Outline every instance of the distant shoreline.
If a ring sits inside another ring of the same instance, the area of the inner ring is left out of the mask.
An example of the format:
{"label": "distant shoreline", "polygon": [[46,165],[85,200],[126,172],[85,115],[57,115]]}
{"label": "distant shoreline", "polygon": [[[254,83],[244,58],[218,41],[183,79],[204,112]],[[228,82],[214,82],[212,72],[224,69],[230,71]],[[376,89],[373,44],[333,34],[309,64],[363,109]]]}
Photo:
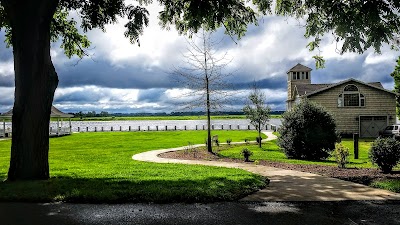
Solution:
{"label": "distant shoreline", "polygon": [[[127,117],[83,117],[82,119],[77,117],[75,118],[71,118],[72,121],[108,121],[129,120],[206,120],[206,116],[134,116],[135,117],[131,116]],[[217,120],[222,120],[227,119],[225,120],[234,119],[246,119],[245,115],[215,115],[210,118],[213,120],[219,119]],[[281,118],[281,115],[271,115],[271,118]]]}

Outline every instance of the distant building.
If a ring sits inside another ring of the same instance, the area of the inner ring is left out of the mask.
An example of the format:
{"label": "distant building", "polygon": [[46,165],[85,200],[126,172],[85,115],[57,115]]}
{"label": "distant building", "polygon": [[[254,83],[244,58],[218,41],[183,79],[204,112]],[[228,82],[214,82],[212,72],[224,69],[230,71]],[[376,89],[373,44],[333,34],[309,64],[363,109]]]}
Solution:
{"label": "distant building", "polygon": [[321,105],[333,114],[336,121],[338,131],[344,134],[360,133],[360,137],[377,137],[380,130],[384,129],[389,124],[394,124],[396,121],[396,104],[395,93],[385,89],[380,82],[367,83],[351,78],[337,83],[327,84],[311,84],[311,69],[301,64],[297,64],[287,72],[288,91],[287,106],[287,110],[292,109],[301,99],[306,98]]}
{"label": "distant building", "polygon": [[[60,111],[60,110],[53,106],[51,108],[50,118],[57,119],[57,126],[55,129],[49,128],[49,135],[52,136],[59,136],[68,135],[72,133],[71,118],[74,115],[64,113]],[[12,109],[7,112],[0,114],[0,119],[2,119],[2,128],[0,128],[0,137],[8,137],[12,134],[12,130],[10,128],[6,130],[6,120],[11,121],[13,113],[13,109]],[[69,126],[67,127],[63,127],[63,119],[68,119],[69,121]]]}

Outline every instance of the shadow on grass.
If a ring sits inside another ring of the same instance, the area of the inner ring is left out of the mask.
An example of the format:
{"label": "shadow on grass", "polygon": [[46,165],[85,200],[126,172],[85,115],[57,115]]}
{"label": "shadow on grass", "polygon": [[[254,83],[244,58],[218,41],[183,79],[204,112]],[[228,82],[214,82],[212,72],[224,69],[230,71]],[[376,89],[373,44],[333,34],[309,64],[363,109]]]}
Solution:
{"label": "shadow on grass", "polygon": [[242,180],[237,180],[220,177],[208,177],[203,179],[191,180],[190,178],[183,180],[163,180],[162,178],[151,180],[143,180],[137,181],[118,178],[82,178],[60,177],[54,178],[44,181],[27,181],[9,182],[5,181],[0,184],[0,201],[48,202],[54,202],[59,201],[68,202],[91,203],[115,203],[138,202],[155,202],[159,203],[182,202],[205,202],[230,201],[239,199],[266,186],[265,181],[255,174],[254,177]]}

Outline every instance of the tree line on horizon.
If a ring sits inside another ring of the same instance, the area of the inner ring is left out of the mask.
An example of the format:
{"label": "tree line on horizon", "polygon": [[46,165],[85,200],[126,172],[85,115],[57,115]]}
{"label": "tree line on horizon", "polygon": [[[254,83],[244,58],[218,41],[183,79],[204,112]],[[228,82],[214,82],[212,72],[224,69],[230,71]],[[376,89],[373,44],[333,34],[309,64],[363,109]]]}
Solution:
{"label": "tree line on horizon", "polygon": [[[81,111],[74,113],[68,113],[74,115],[75,118],[100,117],[126,117],[133,116],[131,117],[140,116],[144,116],[142,117],[149,116],[205,116],[206,112],[202,111],[198,111],[176,112],[169,112],[171,113],[164,112],[148,113],[144,112],[134,113],[113,113],[105,111],[100,111],[102,112],[98,113],[95,111],[90,111],[86,112]],[[218,111],[214,112],[211,112],[211,115],[215,116],[222,115],[233,115],[231,116],[240,115],[244,115],[246,114],[242,111]],[[279,111],[270,111],[270,115],[281,115],[286,111],[281,111],[277,110]]]}

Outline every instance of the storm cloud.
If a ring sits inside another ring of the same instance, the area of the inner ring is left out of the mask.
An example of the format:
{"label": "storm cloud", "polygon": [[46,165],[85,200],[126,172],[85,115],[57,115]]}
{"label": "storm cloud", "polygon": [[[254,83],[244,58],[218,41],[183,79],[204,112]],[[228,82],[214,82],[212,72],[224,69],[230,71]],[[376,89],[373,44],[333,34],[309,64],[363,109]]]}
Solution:
{"label": "storm cloud", "polygon": [[[177,111],[185,100],[180,94],[185,92],[182,85],[173,81],[170,74],[174,67],[184,65],[184,56],[187,51],[186,37],[181,36],[174,30],[161,30],[158,24],[157,13],[161,9],[156,4],[149,8],[151,17],[149,27],[145,28],[140,47],[130,43],[124,36],[123,19],[119,23],[106,26],[106,34],[99,30],[94,30],[87,33],[92,45],[88,52],[90,56],[80,60],[73,56],[70,60],[64,55],[59,42],[52,44],[51,56],[60,80],[58,89],[55,94],[54,105],[67,112],[87,111],[132,112],[166,112]],[[367,82],[382,82],[383,86],[389,90],[393,89],[393,79],[389,76],[393,70],[398,53],[390,50],[389,46],[383,46],[381,56],[370,50],[361,55],[353,53],[338,54],[336,43],[330,34],[322,39],[320,50],[322,55],[326,60],[326,68],[316,70],[313,57],[319,52],[310,52],[305,48],[309,41],[304,36],[305,31],[297,20],[273,16],[259,19],[259,26],[250,25],[245,37],[240,40],[226,36],[223,29],[218,29],[213,36],[214,40],[222,40],[217,50],[221,55],[226,52],[231,61],[224,72],[234,74],[225,81],[233,85],[227,90],[235,94],[235,100],[230,102],[226,109],[241,110],[251,87],[255,81],[267,96],[267,102],[273,110],[285,110],[287,80],[286,71],[298,63],[312,68],[312,83],[327,83],[338,82],[351,77]],[[7,49],[4,43],[4,32],[0,32],[0,112],[6,111],[13,106],[14,79],[12,49]]]}

